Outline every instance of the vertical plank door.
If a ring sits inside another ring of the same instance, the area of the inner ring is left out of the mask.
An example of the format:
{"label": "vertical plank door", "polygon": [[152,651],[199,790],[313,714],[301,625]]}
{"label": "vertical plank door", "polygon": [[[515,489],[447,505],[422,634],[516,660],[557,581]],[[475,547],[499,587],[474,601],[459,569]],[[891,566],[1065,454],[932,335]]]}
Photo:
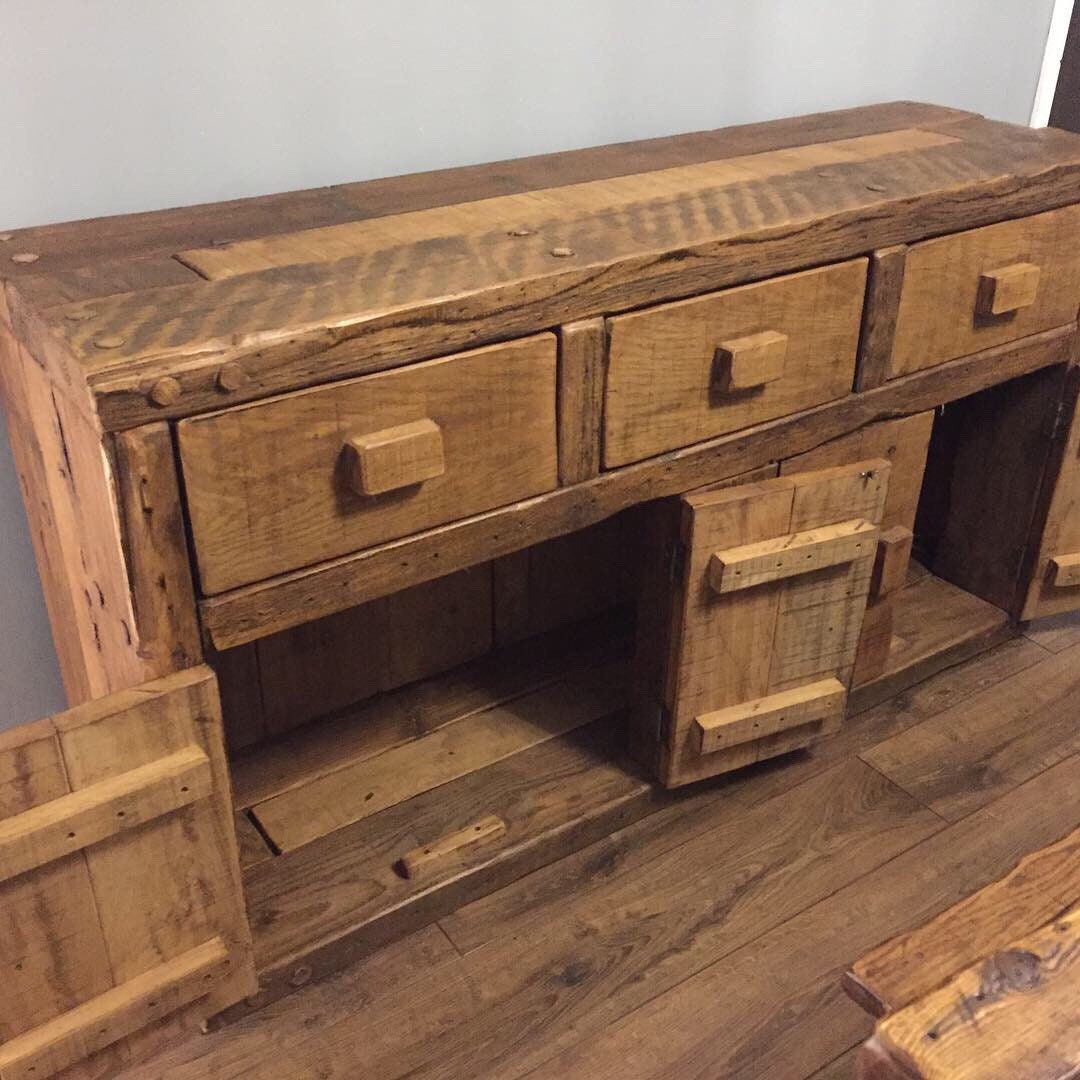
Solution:
{"label": "vertical plank door", "polygon": [[55,717],[0,734],[0,962],[0,1079],[40,1080],[68,1069],[71,1076],[97,1076],[147,1056],[168,1040],[256,990],[249,928],[242,898],[217,686],[211,670],[203,665],[87,703]]}
{"label": "vertical plank door", "polygon": [[[872,459],[849,465],[788,476],[684,497],[668,592],[671,606],[660,624],[667,622],[666,665],[656,703],[638,703],[656,716],[654,767],[665,785],[675,786],[727,771],[804,746],[837,729],[843,716],[873,569],[890,470],[888,461]],[[655,613],[643,612],[644,619],[654,624]]]}

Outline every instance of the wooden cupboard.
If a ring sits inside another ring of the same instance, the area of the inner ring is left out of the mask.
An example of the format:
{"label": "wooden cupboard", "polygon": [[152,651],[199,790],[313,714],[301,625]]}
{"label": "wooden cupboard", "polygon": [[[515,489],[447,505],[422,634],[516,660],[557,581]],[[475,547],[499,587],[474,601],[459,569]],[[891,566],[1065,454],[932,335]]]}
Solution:
{"label": "wooden cupboard", "polygon": [[45,1077],[67,1067],[102,1076],[202,1019],[256,1008],[493,888],[650,812],[677,786],[814,744],[866,706],[1015,632],[1018,620],[1080,606],[1076,339],[1080,140],[931,106],[899,104],[226,204],[16,231],[0,238],[0,377],[9,430],[72,713],[0,734],[0,953],[15,969],[0,1037],[0,1077]]}

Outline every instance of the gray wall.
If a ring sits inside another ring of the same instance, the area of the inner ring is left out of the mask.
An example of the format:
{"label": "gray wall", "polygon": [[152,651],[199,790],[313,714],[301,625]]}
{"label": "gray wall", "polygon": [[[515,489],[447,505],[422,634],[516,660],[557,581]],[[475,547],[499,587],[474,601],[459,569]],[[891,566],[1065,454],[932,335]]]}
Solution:
{"label": "gray wall", "polygon": [[[900,98],[936,101],[1024,124],[1030,115],[1053,0],[490,0],[396,2],[306,0],[0,0],[0,226],[10,227],[234,197],[704,128]],[[0,439],[0,728],[61,707],[62,696],[5,434]]]}

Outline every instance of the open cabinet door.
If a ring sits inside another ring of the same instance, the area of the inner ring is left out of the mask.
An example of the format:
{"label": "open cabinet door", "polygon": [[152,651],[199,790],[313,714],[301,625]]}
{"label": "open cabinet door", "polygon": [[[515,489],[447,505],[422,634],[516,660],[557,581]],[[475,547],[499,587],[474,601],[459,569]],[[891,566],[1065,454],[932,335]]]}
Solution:
{"label": "open cabinet door", "polygon": [[888,461],[875,460],[685,496],[681,501],[679,532],[667,592],[671,600],[666,619],[645,612],[640,626],[639,653],[644,654],[651,627],[658,630],[665,659],[653,681],[661,702],[641,703],[635,726],[639,753],[649,740],[642,738],[643,717],[654,716],[652,765],[669,788],[727,771],[804,746],[837,729],[842,720],[873,569],[890,468]]}
{"label": "open cabinet door", "polygon": [[1043,493],[1044,516],[1036,516],[1036,529],[1042,528],[1032,545],[1038,552],[1031,569],[1031,580],[1021,612],[1023,620],[1080,610],[1080,409],[1076,403],[1080,386],[1080,369],[1074,368],[1070,371],[1062,407],[1062,415],[1068,418],[1067,433],[1060,451],[1060,458],[1052,462]]}
{"label": "open cabinet door", "polygon": [[96,1077],[143,1058],[182,1031],[256,991],[251,944],[242,895],[216,680],[210,668],[198,667],[88,703],[49,719],[0,733],[0,972],[0,1079],[41,1080],[64,1071],[64,1077]]}

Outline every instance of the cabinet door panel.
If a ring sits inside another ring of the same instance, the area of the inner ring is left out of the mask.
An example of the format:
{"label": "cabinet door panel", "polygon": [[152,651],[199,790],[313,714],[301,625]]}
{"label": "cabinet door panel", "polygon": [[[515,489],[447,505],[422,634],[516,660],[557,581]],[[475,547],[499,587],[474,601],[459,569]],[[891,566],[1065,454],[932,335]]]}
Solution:
{"label": "cabinet door panel", "polygon": [[[684,497],[669,594],[665,671],[651,688],[643,686],[636,729],[638,755],[646,757],[669,787],[724,772],[806,745],[837,728],[842,719],[871,578],[890,471],[888,461],[874,460]],[[725,591],[718,567],[754,567],[754,584]],[[652,748],[640,735],[654,716],[655,736]],[[658,625],[654,613],[643,612],[642,626]],[[770,574],[762,561],[766,552],[776,553]]]}
{"label": "cabinet door panel", "polygon": [[0,989],[0,1078],[38,1080],[84,1062],[93,1074],[148,1055],[178,1032],[256,991],[251,945],[243,902],[216,683],[209,668],[199,667],[94,701],[0,737],[0,953],[11,976]]}

